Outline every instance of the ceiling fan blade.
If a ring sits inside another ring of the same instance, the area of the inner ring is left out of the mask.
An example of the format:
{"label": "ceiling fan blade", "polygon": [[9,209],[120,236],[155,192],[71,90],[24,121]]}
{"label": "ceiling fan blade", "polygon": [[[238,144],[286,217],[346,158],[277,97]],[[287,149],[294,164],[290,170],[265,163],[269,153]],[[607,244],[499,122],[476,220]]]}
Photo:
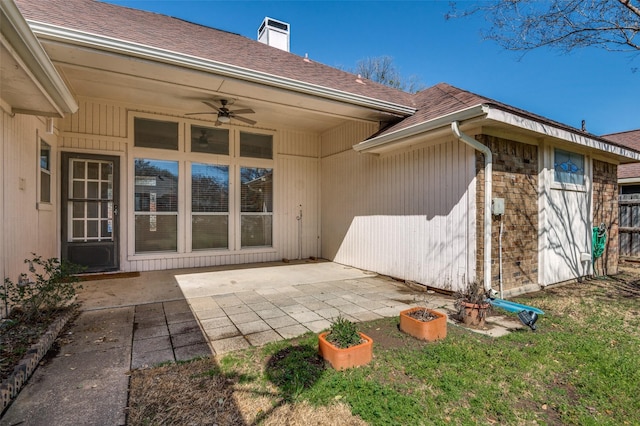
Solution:
{"label": "ceiling fan blade", "polygon": [[243,109],[231,111],[231,113],[236,114],[250,114],[255,113],[255,111],[251,109],[247,108],[248,109]]}
{"label": "ceiling fan blade", "polygon": [[213,111],[211,112],[201,112],[187,113],[184,115],[188,116],[195,115],[212,114],[216,114],[218,113]]}
{"label": "ceiling fan blade", "polygon": [[252,125],[256,124],[257,122],[253,120],[247,119],[248,118],[232,115],[231,114],[231,118],[235,119],[242,122]]}
{"label": "ceiling fan blade", "polygon": [[217,111],[220,111],[220,107],[208,101],[203,101],[204,104],[208,106]]}

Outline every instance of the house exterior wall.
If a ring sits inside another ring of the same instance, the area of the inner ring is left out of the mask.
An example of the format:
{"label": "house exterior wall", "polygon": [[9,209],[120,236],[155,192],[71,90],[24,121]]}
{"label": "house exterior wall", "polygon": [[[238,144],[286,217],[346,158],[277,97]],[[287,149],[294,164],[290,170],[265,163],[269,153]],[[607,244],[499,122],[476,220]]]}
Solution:
{"label": "house exterior wall", "polygon": [[[45,133],[46,123],[44,119],[32,116],[19,114],[11,115],[1,109],[0,144],[0,234],[2,238],[0,244],[0,276],[16,282],[20,273],[27,272],[24,259],[31,258],[33,252],[44,258],[58,257],[57,234],[57,217],[56,213],[57,203],[56,181],[58,177],[56,169],[58,153],[55,135]],[[38,190],[40,157],[39,144],[42,138],[51,148],[51,203],[40,203]]]}
{"label": "house exterior wall", "polygon": [[336,262],[444,289],[457,290],[471,277],[475,275],[475,157],[472,149],[450,137],[428,145],[379,157],[355,152],[350,147],[376,129],[352,126],[343,126],[322,135],[322,256]]}
{"label": "house exterior wall", "polygon": [[[61,150],[78,153],[121,156],[120,206],[120,271],[143,271],[271,261],[319,256],[319,136],[313,133],[281,128],[273,129],[274,157],[271,163],[274,170],[273,247],[256,250],[232,250],[197,252],[163,253],[138,255],[133,252],[133,185],[131,180],[133,175],[133,159],[138,149],[134,147],[131,125],[133,116],[139,114],[159,120],[175,120],[185,127],[190,123],[205,125],[213,124],[182,119],[165,111],[157,112],[131,105],[116,104],[88,98],[80,98],[78,112],[61,120]],[[171,158],[171,151],[160,155],[164,159]],[[301,224],[297,219],[302,208]],[[301,229],[302,241],[298,237]],[[252,132],[257,130],[241,128]]]}
{"label": "house exterior wall", "polygon": [[619,208],[617,198],[618,193],[617,174],[617,165],[598,160],[593,160],[593,222],[594,226],[598,226],[603,222],[607,228],[607,244],[604,252],[601,258],[597,260],[595,265],[598,274],[609,275],[618,273],[619,251],[619,245],[618,240],[619,236],[618,229]]}
{"label": "house exterior wall", "polygon": [[[498,137],[486,135],[479,135],[475,138],[491,149],[493,156],[493,189],[492,198],[503,198],[505,203],[505,213],[503,217],[502,260],[503,290],[512,290],[525,285],[538,284],[538,147]],[[484,273],[484,235],[483,231],[484,205],[484,156],[478,152],[476,158],[477,179],[476,203],[478,207],[477,226],[477,255],[476,279],[481,281]],[[498,291],[500,278],[499,243],[500,218],[492,215],[492,242],[491,246],[492,272],[492,287]]]}

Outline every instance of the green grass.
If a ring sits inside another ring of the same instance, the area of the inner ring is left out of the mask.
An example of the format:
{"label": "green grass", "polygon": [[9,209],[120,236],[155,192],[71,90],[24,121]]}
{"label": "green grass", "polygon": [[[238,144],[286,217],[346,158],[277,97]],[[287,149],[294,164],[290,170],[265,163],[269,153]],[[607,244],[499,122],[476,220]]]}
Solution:
{"label": "green grass", "polygon": [[544,309],[546,313],[538,322],[539,332],[519,331],[500,338],[490,338],[450,324],[447,339],[436,343],[422,343],[407,337],[397,337],[397,318],[384,319],[361,325],[370,329],[379,329],[406,342],[402,345],[376,346],[374,337],[374,360],[368,366],[340,372],[325,367],[317,358],[317,336],[311,333],[293,341],[279,342],[261,348],[235,353],[221,359],[222,374],[237,375],[250,371],[257,386],[275,385],[282,401],[307,401],[315,405],[329,405],[338,400],[347,403],[354,413],[372,425],[467,424],[556,424],[601,425],[640,424],[640,307],[638,298],[620,296],[616,281],[600,281],[575,285],[530,296],[519,301]]}

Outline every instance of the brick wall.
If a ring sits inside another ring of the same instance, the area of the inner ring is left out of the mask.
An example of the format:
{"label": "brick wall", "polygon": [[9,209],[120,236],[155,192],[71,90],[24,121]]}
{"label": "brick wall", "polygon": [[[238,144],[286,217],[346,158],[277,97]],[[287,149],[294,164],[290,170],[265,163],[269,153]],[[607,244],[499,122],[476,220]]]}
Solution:
{"label": "brick wall", "polygon": [[[493,191],[492,198],[505,198],[505,214],[503,218],[502,255],[503,275],[503,291],[529,284],[537,284],[538,280],[538,147],[487,135],[480,135],[475,138],[490,148],[493,154]],[[476,155],[477,183],[477,208],[478,212],[477,223],[477,279],[481,282],[484,272],[483,262],[484,256],[484,157],[479,151]],[[500,220],[493,216],[492,225],[492,287],[497,290],[499,281],[499,234]]]}
{"label": "brick wall", "polygon": [[598,226],[603,222],[607,228],[607,243],[605,251],[600,259],[596,263],[597,274],[609,275],[617,273],[619,257],[618,210],[618,205],[617,166],[612,164],[597,160],[593,160],[593,222],[594,226]]}

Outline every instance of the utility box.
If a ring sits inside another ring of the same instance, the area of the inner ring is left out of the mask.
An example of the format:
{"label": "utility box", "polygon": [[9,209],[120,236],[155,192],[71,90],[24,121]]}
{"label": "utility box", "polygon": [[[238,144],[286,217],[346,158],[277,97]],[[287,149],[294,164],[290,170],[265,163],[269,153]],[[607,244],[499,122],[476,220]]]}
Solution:
{"label": "utility box", "polygon": [[505,211],[505,203],[504,198],[493,198],[492,200],[491,211],[492,215],[504,215]]}

